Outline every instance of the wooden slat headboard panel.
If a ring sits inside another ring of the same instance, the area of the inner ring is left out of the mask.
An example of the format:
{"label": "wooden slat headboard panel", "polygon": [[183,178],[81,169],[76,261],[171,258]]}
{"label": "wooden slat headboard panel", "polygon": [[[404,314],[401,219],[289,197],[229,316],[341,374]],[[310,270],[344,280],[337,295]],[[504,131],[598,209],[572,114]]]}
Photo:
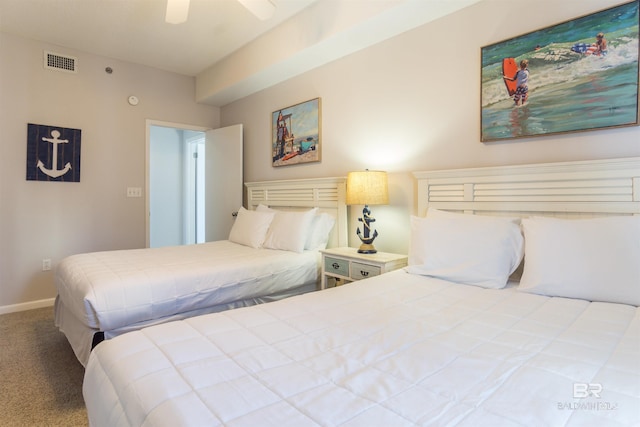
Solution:
{"label": "wooden slat headboard panel", "polygon": [[346,179],[342,177],[326,178],[253,182],[246,182],[248,209],[254,209],[261,204],[277,209],[306,209],[316,207],[322,212],[327,212],[337,219],[329,243],[329,247],[348,246],[346,194]]}
{"label": "wooden slat headboard panel", "polygon": [[425,216],[428,207],[473,214],[512,215],[520,216],[539,215],[561,217],[586,217],[610,215],[640,215],[640,157],[627,158],[496,167],[417,172],[413,174],[418,182],[418,216]]}

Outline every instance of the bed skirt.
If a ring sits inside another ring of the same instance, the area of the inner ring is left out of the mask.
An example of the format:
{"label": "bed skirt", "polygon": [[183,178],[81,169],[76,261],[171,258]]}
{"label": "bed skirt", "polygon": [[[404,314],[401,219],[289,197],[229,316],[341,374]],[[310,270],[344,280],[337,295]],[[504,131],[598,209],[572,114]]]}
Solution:
{"label": "bed skirt", "polygon": [[138,323],[113,330],[103,331],[89,327],[75,317],[71,311],[66,308],[60,298],[56,296],[55,305],[55,324],[66,336],[76,356],[83,366],[86,366],[92,348],[104,339],[110,339],[122,334],[146,327],[177,320],[182,320],[191,317],[270,302],[317,290],[317,280],[294,288],[288,289],[269,295],[255,297],[199,309]]}

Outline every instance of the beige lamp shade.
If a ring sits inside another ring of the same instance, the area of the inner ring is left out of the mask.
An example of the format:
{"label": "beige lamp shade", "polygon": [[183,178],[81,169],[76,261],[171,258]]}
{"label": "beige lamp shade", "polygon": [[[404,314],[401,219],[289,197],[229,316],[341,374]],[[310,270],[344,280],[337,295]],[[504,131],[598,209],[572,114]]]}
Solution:
{"label": "beige lamp shade", "polygon": [[346,205],[382,205],[389,204],[387,174],[385,171],[372,171],[366,170],[364,171],[349,172],[347,177],[346,188]]}

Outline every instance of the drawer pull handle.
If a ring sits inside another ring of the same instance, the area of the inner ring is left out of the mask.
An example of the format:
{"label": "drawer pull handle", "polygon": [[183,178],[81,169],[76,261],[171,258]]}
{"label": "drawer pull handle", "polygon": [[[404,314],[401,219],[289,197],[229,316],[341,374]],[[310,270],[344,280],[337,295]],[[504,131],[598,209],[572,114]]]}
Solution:
{"label": "drawer pull handle", "polygon": [[340,265],[338,263],[334,262],[331,266],[336,270],[339,269]]}
{"label": "drawer pull handle", "polygon": [[369,273],[368,271],[361,270],[360,272],[363,277],[368,277]]}

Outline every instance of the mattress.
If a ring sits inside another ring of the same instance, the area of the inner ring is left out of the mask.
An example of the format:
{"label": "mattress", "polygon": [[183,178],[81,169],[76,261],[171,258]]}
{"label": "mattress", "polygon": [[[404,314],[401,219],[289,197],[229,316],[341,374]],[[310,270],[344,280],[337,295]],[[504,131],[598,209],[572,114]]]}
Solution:
{"label": "mattress", "polygon": [[640,310],[635,306],[542,296],[520,292],[511,286],[504,289],[486,289],[397,271],[320,292],[315,292],[257,306],[190,318],[129,333],[96,346],[86,368],[83,391],[91,426],[288,426],[402,426],[406,425],[515,426],[626,426],[640,423]]}
{"label": "mattress", "polygon": [[235,302],[242,301],[244,305],[268,295],[279,294],[287,295],[287,291],[316,284],[319,276],[319,254],[315,251],[295,252],[266,249],[256,249],[224,240],[194,245],[87,253],[70,256],[61,261],[55,271],[55,282],[57,287],[56,322],[67,335],[80,360],[88,357],[90,342],[86,343],[86,335],[98,331],[108,331],[107,337],[118,335],[114,331],[124,332],[153,323],[160,319],[170,319],[175,315],[190,313],[195,315],[214,307],[224,306],[231,307]]}

